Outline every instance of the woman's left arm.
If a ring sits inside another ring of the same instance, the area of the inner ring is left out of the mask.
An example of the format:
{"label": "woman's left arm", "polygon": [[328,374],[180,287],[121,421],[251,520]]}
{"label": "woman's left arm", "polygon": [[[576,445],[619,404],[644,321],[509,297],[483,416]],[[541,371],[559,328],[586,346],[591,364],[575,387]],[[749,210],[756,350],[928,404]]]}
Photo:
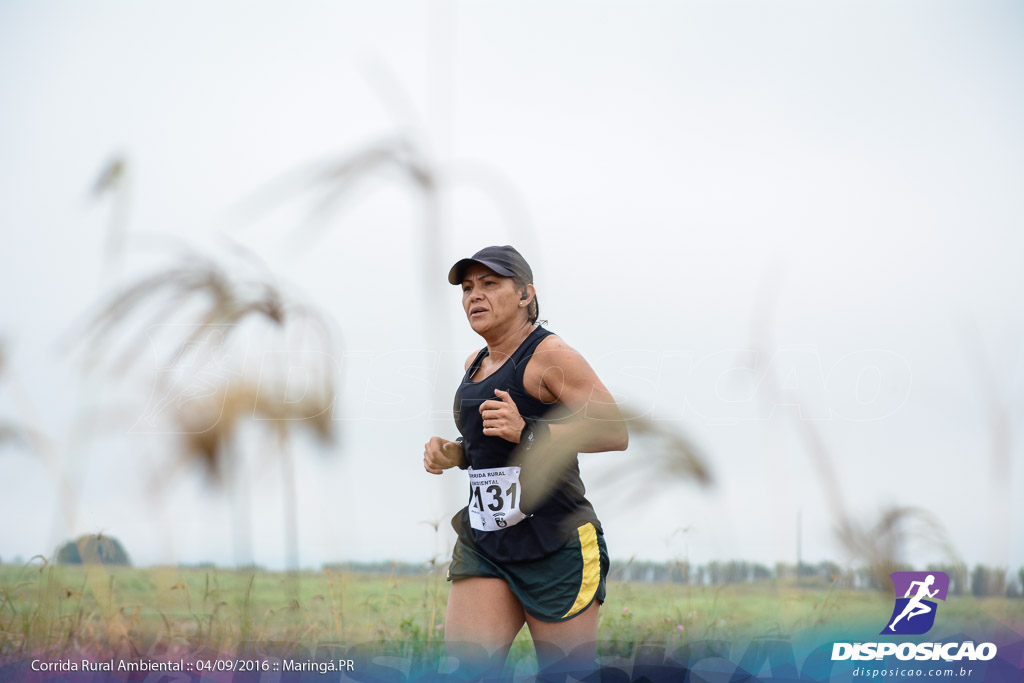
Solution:
{"label": "woman's left arm", "polygon": [[550,425],[551,439],[559,441],[565,440],[576,445],[577,452],[624,451],[628,445],[628,433],[626,424],[613,397],[581,354],[559,340],[534,356],[535,360],[540,360],[541,381],[545,388],[575,419]]}

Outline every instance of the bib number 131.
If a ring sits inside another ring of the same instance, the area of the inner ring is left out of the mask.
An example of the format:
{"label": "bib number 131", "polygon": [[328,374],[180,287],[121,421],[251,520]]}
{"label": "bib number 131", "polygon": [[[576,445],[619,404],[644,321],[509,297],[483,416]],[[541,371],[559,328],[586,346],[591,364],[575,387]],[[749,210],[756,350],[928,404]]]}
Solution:
{"label": "bib number 131", "polygon": [[519,508],[521,494],[519,477],[520,467],[506,467],[481,470],[469,468],[470,486],[469,515],[472,528],[482,531],[495,531],[515,525],[526,517]]}

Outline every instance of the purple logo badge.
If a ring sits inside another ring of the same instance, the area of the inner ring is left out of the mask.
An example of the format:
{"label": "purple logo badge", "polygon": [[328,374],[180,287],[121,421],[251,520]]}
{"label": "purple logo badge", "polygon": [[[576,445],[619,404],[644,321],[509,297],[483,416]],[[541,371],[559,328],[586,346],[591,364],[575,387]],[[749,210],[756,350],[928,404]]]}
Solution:
{"label": "purple logo badge", "polygon": [[894,585],[896,598],[894,609],[887,625],[880,634],[920,635],[930,630],[934,623],[937,604],[934,600],[946,600],[949,583],[948,575],[939,571],[927,571],[925,572],[895,572],[890,575]]}

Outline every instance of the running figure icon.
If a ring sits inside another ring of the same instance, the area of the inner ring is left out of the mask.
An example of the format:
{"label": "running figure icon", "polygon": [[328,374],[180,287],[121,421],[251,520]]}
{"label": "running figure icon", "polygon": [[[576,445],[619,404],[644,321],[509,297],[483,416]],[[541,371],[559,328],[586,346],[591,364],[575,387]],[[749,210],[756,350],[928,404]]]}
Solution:
{"label": "running figure icon", "polygon": [[[934,591],[928,591],[935,581],[935,575],[929,574],[924,581],[915,581],[911,582],[903,598],[910,598],[903,610],[892,622],[889,626],[889,630],[895,632],[895,626],[905,615],[908,621],[915,616],[927,613],[933,611],[929,605],[922,602],[925,597],[932,598],[940,591],[937,587]],[[911,598],[911,592],[915,591],[915,586],[918,587],[915,595]]]}

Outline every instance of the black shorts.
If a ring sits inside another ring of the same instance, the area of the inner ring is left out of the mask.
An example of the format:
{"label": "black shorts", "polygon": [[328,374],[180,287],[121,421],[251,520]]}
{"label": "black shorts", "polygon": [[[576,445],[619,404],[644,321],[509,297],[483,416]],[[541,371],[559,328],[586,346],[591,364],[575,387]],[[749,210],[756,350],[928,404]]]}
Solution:
{"label": "black shorts", "polygon": [[586,610],[594,600],[603,604],[606,592],[606,579],[609,567],[608,553],[603,535],[588,521],[577,529],[577,534],[560,549],[545,557],[535,561],[498,563],[476,551],[461,539],[457,540],[447,577],[449,581],[472,577],[491,577],[505,580],[528,614],[536,619],[547,622],[557,622],[569,620]]}

